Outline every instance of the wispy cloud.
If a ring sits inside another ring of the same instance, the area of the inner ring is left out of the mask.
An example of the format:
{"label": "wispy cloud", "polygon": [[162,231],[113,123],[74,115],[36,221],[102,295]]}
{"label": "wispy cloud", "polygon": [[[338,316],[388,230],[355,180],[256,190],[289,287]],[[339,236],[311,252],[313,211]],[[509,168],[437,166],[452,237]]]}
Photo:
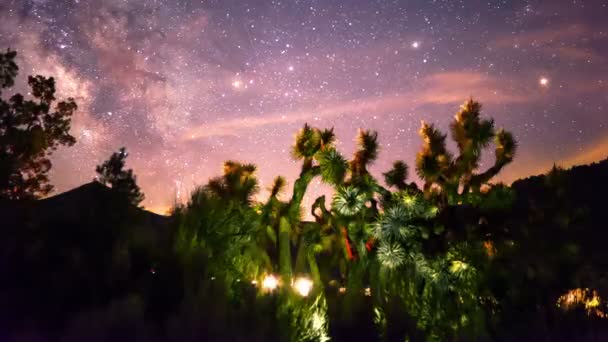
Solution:
{"label": "wispy cloud", "polygon": [[603,56],[587,46],[590,42],[601,38],[594,34],[594,30],[583,24],[572,24],[558,27],[547,28],[499,37],[487,45],[492,49],[511,49],[515,48],[528,49],[532,48],[549,56],[554,56],[568,60],[577,61],[584,61],[592,59],[598,61],[604,60]]}
{"label": "wispy cloud", "polygon": [[190,129],[183,136],[183,140],[192,140],[215,136],[236,135],[241,131],[254,129],[268,125],[309,121],[315,118],[324,119],[335,117],[345,114],[360,113],[365,113],[369,115],[380,114],[401,109],[407,106],[417,107],[430,104],[457,104],[472,96],[483,99],[484,103],[506,103],[525,102],[529,98],[524,94],[517,94],[505,87],[504,83],[498,79],[479,72],[447,72],[432,75],[422,80],[418,89],[395,95],[386,95],[319,105],[310,105],[294,111],[276,112],[262,117],[256,116],[243,117],[236,119],[219,121],[198,126]]}

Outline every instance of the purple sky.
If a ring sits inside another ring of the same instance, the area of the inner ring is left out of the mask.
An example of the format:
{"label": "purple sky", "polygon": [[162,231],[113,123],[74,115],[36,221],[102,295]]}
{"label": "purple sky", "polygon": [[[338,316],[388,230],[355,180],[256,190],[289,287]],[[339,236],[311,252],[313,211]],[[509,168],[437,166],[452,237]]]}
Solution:
{"label": "purple sky", "polygon": [[[289,150],[295,132],[306,122],[321,128],[335,126],[341,152],[351,155],[358,127],[378,130],[383,151],[371,171],[379,176],[396,159],[404,159],[411,167],[421,142],[417,134],[421,119],[446,129],[461,103],[471,95],[484,105],[483,114],[494,118],[497,125],[512,131],[521,145],[516,159],[500,176],[506,182],[548,169],[554,162],[565,166],[604,159],[608,154],[608,0],[570,1],[373,1],[295,0],[273,1],[35,0],[5,0],[0,3],[0,47],[17,49],[22,81],[31,73],[57,77],[60,96],[75,96],[80,109],[73,119],[72,134],[79,140],[74,147],[59,150],[53,158],[52,182],[60,192],[94,179],[94,168],[122,145],[130,152],[128,166],[134,169],[146,196],[145,207],[162,212],[177,199],[184,200],[193,187],[220,173],[223,160],[230,159],[257,163],[263,190],[279,173],[292,182],[300,166],[290,158]],[[324,190],[315,180],[310,198]]]}

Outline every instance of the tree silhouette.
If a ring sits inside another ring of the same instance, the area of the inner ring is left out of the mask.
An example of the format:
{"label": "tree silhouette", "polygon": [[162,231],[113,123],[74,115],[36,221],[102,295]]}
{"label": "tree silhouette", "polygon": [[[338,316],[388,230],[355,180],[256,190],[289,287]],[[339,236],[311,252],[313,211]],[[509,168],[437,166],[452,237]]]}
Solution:
{"label": "tree silhouette", "polygon": [[407,164],[402,161],[394,161],[392,169],[384,173],[383,174],[386,184],[390,187],[394,186],[399,190],[405,190],[408,186],[405,180],[407,179],[409,169]]}
{"label": "tree silhouette", "polygon": [[[56,100],[55,95],[55,80],[51,77],[38,76],[28,76],[28,84],[31,89],[33,100],[26,100],[23,95],[18,93],[13,95],[7,100],[0,98],[0,199],[18,200],[43,197],[52,191],[53,187],[49,182],[48,173],[52,165],[48,157],[61,145],[72,146],[75,142],[75,138],[69,134],[71,117],[78,107],[72,98],[53,104]],[[18,74],[18,67],[15,62],[16,52],[9,50],[4,53],[0,53],[0,96],[3,90],[13,87],[15,78]]]}
{"label": "tree silhouette", "polygon": [[[494,127],[494,121],[490,119],[480,119],[481,104],[471,99],[462,105],[454,120],[450,125],[451,136],[458,148],[459,155],[455,158],[446,148],[446,135],[441,133],[434,125],[423,122],[420,130],[420,134],[424,141],[423,149],[416,156],[416,170],[418,174],[424,181],[424,191],[428,195],[434,192],[438,195],[442,205],[455,204],[459,202],[470,193],[479,193],[481,187],[500,172],[502,168],[512,161],[518,145],[511,133],[501,129],[497,132]],[[477,172],[481,158],[482,152],[489,144],[494,139],[495,151],[495,163],[483,172]]]}
{"label": "tree silhouette", "polygon": [[98,176],[97,180],[101,183],[112,188],[114,190],[126,198],[133,204],[137,206],[143,201],[145,197],[136,183],[136,177],[133,173],[133,169],[124,170],[126,158],[127,158],[128,154],[123,146],[119,151],[112,154],[111,157],[102,164],[97,166],[96,169]]}

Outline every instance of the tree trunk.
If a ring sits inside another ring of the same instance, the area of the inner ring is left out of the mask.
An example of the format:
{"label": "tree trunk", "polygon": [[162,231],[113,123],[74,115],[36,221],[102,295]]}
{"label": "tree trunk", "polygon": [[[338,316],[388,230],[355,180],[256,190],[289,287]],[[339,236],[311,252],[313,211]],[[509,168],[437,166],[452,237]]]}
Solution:
{"label": "tree trunk", "polygon": [[288,284],[291,282],[292,272],[291,259],[290,240],[291,226],[286,217],[281,217],[279,227],[279,268],[282,280],[284,284]]}

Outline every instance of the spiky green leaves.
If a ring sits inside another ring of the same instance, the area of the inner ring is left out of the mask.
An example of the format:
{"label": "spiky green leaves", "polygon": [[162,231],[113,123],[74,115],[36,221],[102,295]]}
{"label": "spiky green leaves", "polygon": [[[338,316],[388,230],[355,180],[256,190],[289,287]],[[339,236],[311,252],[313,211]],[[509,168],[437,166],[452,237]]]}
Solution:
{"label": "spiky green leaves", "polygon": [[302,159],[309,159],[313,157],[321,147],[322,138],[321,133],[318,129],[305,124],[303,128],[299,130],[295,138],[295,142],[292,148],[292,153],[293,157],[297,160]]}
{"label": "spiky green leaves", "polygon": [[501,129],[496,135],[495,140],[496,149],[495,152],[497,162],[501,164],[506,164],[512,161],[516,152],[517,148],[517,143],[515,139],[511,133]]}
{"label": "spiky green leaves", "polygon": [[428,221],[436,216],[438,211],[436,207],[426,200],[421,195],[411,194],[404,191],[393,194],[393,205],[385,210],[376,223],[372,227],[372,233],[377,240],[384,241],[389,241],[398,242],[406,246],[413,246],[418,244],[421,239],[428,239],[431,231],[430,222]]}
{"label": "spiky green leaves", "polygon": [[375,161],[378,155],[379,149],[378,139],[378,135],[376,131],[366,130],[359,130],[357,138],[358,153],[360,154],[362,159],[368,163]]}
{"label": "spiky green leaves", "polygon": [[282,176],[277,176],[274,180],[272,186],[270,190],[270,197],[276,197],[283,192],[287,184],[285,178]]}
{"label": "spiky green leaves", "polygon": [[320,173],[323,181],[333,185],[339,185],[343,183],[348,167],[348,163],[334,147],[320,151],[315,157],[320,167]]}
{"label": "spiky green leaves", "polygon": [[319,132],[320,139],[321,143],[321,148],[327,148],[333,146],[333,145],[335,141],[335,135],[333,127],[329,129],[325,129]]}
{"label": "spiky green leaves", "polygon": [[400,266],[405,262],[406,256],[405,251],[402,246],[395,242],[387,241],[382,241],[378,249],[377,253],[377,257],[382,266],[390,269],[394,269]]}
{"label": "spiky green leaves", "polygon": [[234,161],[226,161],[224,164],[224,175],[211,179],[206,187],[211,193],[220,198],[241,201],[245,203],[251,203],[253,196],[258,192],[258,182],[255,176],[256,166],[252,164],[244,164]]}
{"label": "spiky green leaves", "polygon": [[356,140],[358,148],[354,155],[353,159],[350,163],[353,178],[356,179],[367,173],[367,166],[374,162],[378,156],[379,148],[377,132],[368,130],[359,130],[358,135]]}
{"label": "spiky green leaves", "polygon": [[368,199],[365,193],[360,192],[358,188],[351,186],[346,187],[340,187],[336,192],[333,198],[333,202],[332,206],[335,211],[341,215],[346,216],[353,216],[359,213],[365,206],[365,204]]}
{"label": "spiky green leaves", "polygon": [[[515,140],[511,134],[503,130],[496,132],[493,119],[482,119],[480,115],[481,105],[477,102],[471,99],[462,105],[454,120],[450,125],[451,136],[456,143],[459,153],[456,159],[447,151],[445,141],[446,136],[433,126],[423,122],[419,133],[423,139],[424,143],[422,150],[416,156],[416,172],[425,182],[424,188],[427,195],[435,194],[441,205],[460,202],[467,197],[469,192],[478,192],[483,184],[487,184],[491,178],[497,175],[503,167],[512,161],[517,146]],[[493,166],[481,173],[477,173],[482,152],[493,140],[496,147],[496,160]]]}
{"label": "spiky green leaves", "polygon": [[423,138],[424,144],[422,150],[417,154],[416,161],[416,172],[422,179],[428,182],[435,182],[441,175],[446,173],[447,169],[451,163],[452,158],[448,151],[447,151],[445,143],[446,135],[442,134],[434,125],[423,122],[419,134]]}
{"label": "spiky green leaves", "polygon": [[481,119],[480,116],[481,104],[471,99],[461,106],[460,111],[456,114],[455,119],[450,125],[450,129],[452,136],[458,147],[461,155],[466,155],[468,159],[475,159],[479,157],[481,150],[489,144],[494,136],[494,124],[493,120]]}
{"label": "spiky green leaves", "polygon": [[388,186],[393,186],[400,190],[406,189],[407,185],[405,181],[408,175],[408,166],[402,161],[395,161],[393,164],[392,169],[383,174],[385,181]]}
{"label": "spiky green leaves", "polygon": [[374,231],[374,235],[377,239],[384,240],[401,240],[406,237],[410,228],[411,213],[403,206],[397,205],[386,210],[380,221],[376,225]]}

